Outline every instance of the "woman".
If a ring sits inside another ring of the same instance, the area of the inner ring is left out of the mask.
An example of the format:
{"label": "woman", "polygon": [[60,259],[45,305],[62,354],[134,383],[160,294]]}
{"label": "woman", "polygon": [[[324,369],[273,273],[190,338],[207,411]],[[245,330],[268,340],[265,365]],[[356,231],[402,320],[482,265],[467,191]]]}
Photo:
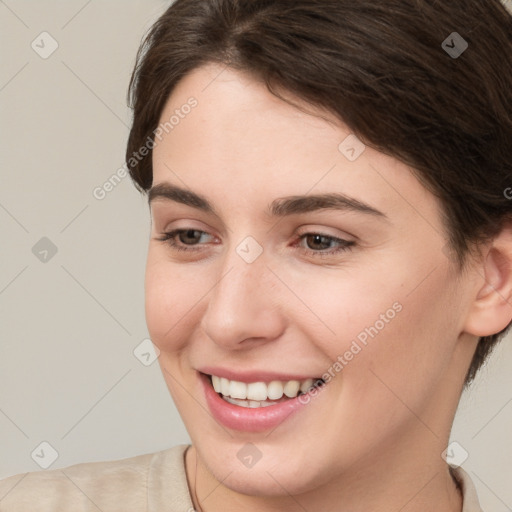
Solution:
{"label": "woman", "polygon": [[152,223],[146,271],[146,320],[166,382],[193,443],[123,460],[81,464],[58,470],[17,475],[0,482],[1,510],[70,510],[227,511],[363,510],[461,512],[482,511],[471,478],[462,468],[464,447],[449,443],[450,430],[461,394],[512,321],[512,167],[509,148],[512,132],[512,18],[498,0],[437,2],[428,0],[311,0],[266,2],[258,0],[177,0],[153,27],[140,51],[130,86],[134,117],[125,158],[135,185],[148,196]]}

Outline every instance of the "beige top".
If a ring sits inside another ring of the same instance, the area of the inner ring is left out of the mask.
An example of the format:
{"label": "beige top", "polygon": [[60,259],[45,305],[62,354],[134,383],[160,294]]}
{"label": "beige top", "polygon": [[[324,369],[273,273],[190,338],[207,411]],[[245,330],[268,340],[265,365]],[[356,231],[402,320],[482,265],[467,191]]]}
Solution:
{"label": "beige top", "polygon": [[[0,512],[186,512],[194,512],[186,478],[184,454],[189,445],[178,445],[162,451],[118,460],[82,463],[59,469],[30,472],[9,477],[0,481]],[[463,512],[482,512],[474,486],[468,474],[458,467],[453,473],[461,485],[463,496]]]}

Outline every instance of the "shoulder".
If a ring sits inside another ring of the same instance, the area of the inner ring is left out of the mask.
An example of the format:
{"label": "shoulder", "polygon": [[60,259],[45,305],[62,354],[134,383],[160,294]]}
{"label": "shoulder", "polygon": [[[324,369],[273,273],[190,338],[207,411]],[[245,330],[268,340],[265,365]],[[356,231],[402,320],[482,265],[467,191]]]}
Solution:
{"label": "shoulder", "polygon": [[147,510],[148,496],[148,486],[162,471],[179,473],[178,477],[184,477],[183,455],[188,445],[178,445],[166,450],[117,460],[81,463],[59,469],[32,472],[16,475],[0,480],[0,511],[5,512],[24,512],[31,510],[54,512],[108,511],[138,512]]}

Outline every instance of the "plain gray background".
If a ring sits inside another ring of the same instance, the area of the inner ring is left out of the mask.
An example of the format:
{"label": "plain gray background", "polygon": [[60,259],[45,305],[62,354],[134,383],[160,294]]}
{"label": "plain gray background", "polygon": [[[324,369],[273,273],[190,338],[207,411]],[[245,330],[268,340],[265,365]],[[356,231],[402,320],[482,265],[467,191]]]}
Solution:
{"label": "plain gray background", "polygon": [[[131,114],[126,105],[126,91],[141,36],[170,3],[159,0],[0,1],[1,66],[0,71],[1,144],[0,231],[2,235],[0,258],[0,477],[41,469],[38,463],[55,452],[59,455],[49,468],[54,469],[80,462],[116,459],[160,450],[190,440],[171,400],[157,362],[146,366],[133,352],[148,337],[144,315],[144,269],[150,219],[146,202],[126,177],[100,201],[92,193],[122,167]],[[475,482],[484,510],[496,512],[512,511],[512,439],[512,337],[505,338],[470,390],[463,395],[451,437],[470,454],[463,465]]]}

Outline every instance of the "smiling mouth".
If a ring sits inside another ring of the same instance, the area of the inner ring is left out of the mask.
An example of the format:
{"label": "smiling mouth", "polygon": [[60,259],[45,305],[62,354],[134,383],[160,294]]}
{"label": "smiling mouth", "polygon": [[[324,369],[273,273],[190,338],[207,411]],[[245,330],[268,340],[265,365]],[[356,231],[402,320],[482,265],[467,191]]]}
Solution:
{"label": "smiling mouth", "polygon": [[300,381],[296,380],[282,381],[275,380],[267,383],[262,381],[248,383],[232,380],[214,375],[207,375],[212,386],[223,400],[234,405],[249,408],[255,408],[272,406],[296,398],[301,395],[305,394],[315,388],[325,385],[325,381],[321,378],[310,378]]}

